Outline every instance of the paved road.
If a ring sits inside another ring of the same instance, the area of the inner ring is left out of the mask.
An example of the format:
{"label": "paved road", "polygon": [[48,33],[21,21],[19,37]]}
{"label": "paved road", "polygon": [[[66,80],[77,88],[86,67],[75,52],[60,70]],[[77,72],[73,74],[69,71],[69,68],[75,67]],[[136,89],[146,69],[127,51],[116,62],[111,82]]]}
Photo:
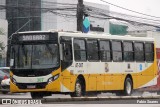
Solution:
{"label": "paved road", "polygon": [[[0,98],[31,98],[30,93],[15,93],[1,94],[0,92]],[[71,98],[70,95],[55,94],[54,94],[51,96],[44,97],[47,98]],[[103,94],[98,94],[97,97],[107,97],[105,96],[110,97],[116,97],[116,95],[111,93],[101,93]],[[158,94],[154,93],[145,92],[143,93],[145,94],[141,95],[145,97],[146,96],[155,96]],[[131,96],[140,96],[139,94],[135,93]]]}
{"label": "paved road", "polygon": [[90,101],[66,101],[56,102],[52,102],[52,100],[47,99],[44,101],[41,102],[44,104],[159,104],[160,106],[160,99],[158,98],[159,99],[155,98],[157,99],[102,99]]}
{"label": "paved road", "polygon": [[[160,103],[160,99],[126,99],[128,98],[124,99],[105,99],[98,101],[100,100],[94,101],[76,101],[58,102],[52,102],[52,99],[57,98],[63,99],[62,98],[66,99],[71,97],[68,95],[53,94],[52,96],[46,97],[44,98],[45,100],[46,101],[42,100],[42,105],[0,105],[0,107],[32,107],[63,107],[61,106],[66,107],[84,107],[107,107],[105,106],[110,107],[136,107],[160,107]],[[0,94],[0,98],[18,98],[31,99],[30,94],[28,93],[20,93],[12,94],[14,93],[10,93],[5,95],[4,94]],[[99,95],[98,94],[98,98],[103,98],[107,96],[109,98],[116,98],[115,94],[109,93],[104,93]],[[150,93],[146,92],[142,95],[145,96],[156,96],[156,93]],[[124,103],[126,105],[121,105]],[[132,104],[136,104],[137,105],[132,105]],[[132,96],[135,97],[137,96]],[[158,102],[159,104],[157,104]],[[131,105],[128,105],[129,104]]]}
{"label": "paved road", "polygon": [[1,105],[1,107],[136,107],[134,106],[139,107],[160,107],[160,105],[150,104],[135,104],[137,105],[133,104],[45,104],[41,105]]}

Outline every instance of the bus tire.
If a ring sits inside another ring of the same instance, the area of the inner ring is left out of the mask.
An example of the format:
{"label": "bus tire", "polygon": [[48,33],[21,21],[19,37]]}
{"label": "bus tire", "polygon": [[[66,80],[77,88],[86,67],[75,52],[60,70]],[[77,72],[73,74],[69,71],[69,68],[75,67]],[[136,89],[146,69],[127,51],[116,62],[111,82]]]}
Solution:
{"label": "bus tire", "polygon": [[124,95],[126,96],[130,96],[132,94],[133,88],[133,83],[131,79],[132,78],[127,77],[125,80],[124,85]]}
{"label": "bus tire", "polygon": [[75,87],[75,91],[69,95],[72,97],[81,97],[83,94],[83,88],[82,83],[78,78],[76,81]]}
{"label": "bus tire", "polygon": [[34,99],[42,99],[43,98],[43,94],[38,92],[32,92],[30,93],[33,100]]}

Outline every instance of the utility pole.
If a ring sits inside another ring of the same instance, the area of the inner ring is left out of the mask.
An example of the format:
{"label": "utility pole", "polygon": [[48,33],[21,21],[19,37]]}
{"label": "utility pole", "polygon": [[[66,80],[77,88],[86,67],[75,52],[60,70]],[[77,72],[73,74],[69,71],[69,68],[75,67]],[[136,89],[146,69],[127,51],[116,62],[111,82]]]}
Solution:
{"label": "utility pole", "polygon": [[83,19],[84,11],[83,13],[84,9],[83,0],[78,0],[77,9],[77,31],[82,31],[83,30],[82,26],[83,28]]}

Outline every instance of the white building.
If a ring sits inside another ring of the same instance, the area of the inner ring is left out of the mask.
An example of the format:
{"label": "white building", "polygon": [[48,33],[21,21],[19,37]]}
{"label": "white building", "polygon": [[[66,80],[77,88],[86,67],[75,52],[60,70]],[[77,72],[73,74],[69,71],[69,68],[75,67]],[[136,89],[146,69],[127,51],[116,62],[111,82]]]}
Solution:
{"label": "white building", "polygon": [[8,39],[7,33],[8,35],[8,24],[7,20],[1,19],[0,20],[0,47],[1,45],[0,50],[0,66],[5,66],[6,57],[7,51],[7,39],[8,41],[7,37]]}
{"label": "white building", "polygon": [[[42,8],[58,8],[56,9],[65,8],[75,8],[74,11],[57,10],[51,11],[44,11],[43,10],[42,15],[41,22],[42,20],[41,30],[48,30],[53,29],[67,31],[76,31],[77,29],[77,23],[76,12],[77,4],[78,0],[42,0]],[[109,20],[96,19],[96,18],[89,17],[91,24],[95,27],[99,27],[104,28],[104,32],[107,33],[109,33]],[[106,11],[107,15],[109,12],[109,6],[107,5],[98,4],[86,2],[84,2],[84,5],[86,5],[98,8],[103,10]],[[66,4],[71,4],[69,5],[61,5],[65,3]]]}

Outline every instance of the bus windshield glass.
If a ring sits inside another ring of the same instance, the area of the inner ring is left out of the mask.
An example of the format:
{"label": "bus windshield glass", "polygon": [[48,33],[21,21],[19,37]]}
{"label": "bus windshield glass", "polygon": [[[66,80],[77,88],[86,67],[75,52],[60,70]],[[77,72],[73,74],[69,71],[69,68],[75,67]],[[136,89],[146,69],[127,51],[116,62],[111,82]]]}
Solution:
{"label": "bus windshield glass", "polygon": [[59,63],[59,58],[58,45],[56,44],[39,44],[35,45],[16,45],[12,46],[12,59],[14,59],[14,68],[17,69],[40,69],[51,68],[58,67]]}

